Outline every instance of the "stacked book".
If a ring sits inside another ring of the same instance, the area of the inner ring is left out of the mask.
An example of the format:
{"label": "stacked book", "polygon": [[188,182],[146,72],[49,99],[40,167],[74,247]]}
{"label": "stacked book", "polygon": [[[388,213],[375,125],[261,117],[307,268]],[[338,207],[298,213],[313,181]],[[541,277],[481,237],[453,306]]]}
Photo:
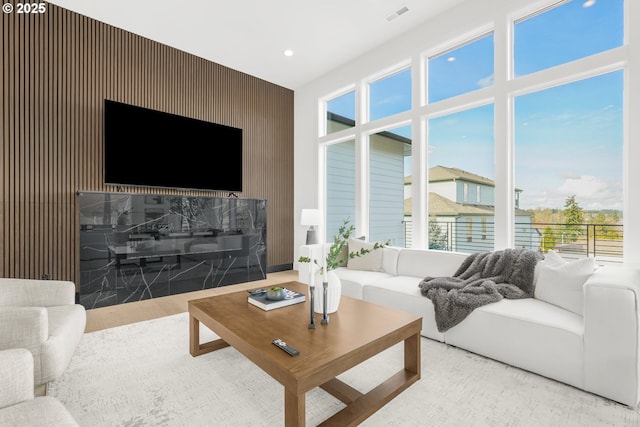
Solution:
{"label": "stacked book", "polygon": [[278,308],[284,307],[303,302],[305,301],[305,295],[285,288],[285,295],[284,299],[278,300],[273,300],[267,299],[267,292],[253,291],[249,293],[248,302],[266,311]]}

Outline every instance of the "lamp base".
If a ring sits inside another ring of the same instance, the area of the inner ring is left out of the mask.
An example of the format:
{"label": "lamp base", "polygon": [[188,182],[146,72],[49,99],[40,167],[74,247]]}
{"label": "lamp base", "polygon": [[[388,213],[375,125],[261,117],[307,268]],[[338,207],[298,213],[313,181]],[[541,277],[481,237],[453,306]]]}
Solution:
{"label": "lamp base", "polygon": [[307,232],[306,243],[308,245],[317,244],[319,243],[317,234],[317,230],[315,226],[310,226],[310,227]]}

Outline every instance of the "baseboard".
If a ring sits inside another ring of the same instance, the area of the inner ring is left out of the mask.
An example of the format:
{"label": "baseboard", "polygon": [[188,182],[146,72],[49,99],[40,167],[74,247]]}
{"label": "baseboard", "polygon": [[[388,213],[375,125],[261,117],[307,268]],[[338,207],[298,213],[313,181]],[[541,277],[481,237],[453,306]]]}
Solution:
{"label": "baseboard", "polygon": [[289,264],[284,264],[269,266],[267,268],[267,273],[272,273],[281,271],[285,271],[292,270],[293,268],[293,264],[291,263]]}

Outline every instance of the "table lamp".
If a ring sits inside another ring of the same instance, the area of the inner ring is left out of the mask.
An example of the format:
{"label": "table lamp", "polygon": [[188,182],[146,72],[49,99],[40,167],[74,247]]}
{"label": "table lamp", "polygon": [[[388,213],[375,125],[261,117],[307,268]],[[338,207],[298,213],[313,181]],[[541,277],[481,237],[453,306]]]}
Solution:
{"label": "table lamp", "polygon": [[318,244],[317,230],[316,226],[320,224],[320,209],[302,209],[301,216],[301,225],[305,226],[309,226],[307,233],[306,244]]}

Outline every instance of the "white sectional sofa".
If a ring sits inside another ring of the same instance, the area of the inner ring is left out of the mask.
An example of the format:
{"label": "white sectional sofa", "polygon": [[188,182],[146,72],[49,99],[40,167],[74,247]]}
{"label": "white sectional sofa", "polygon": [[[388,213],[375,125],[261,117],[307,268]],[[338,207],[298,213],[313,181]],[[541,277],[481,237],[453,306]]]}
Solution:
{"label": "white sectional sofa", "polygon": [[70,281],[0,278],[0,350],[22,348],[29,350],[33,356],[34,366],[33,378],[37,396],[46,392],[46,384],[60,377],[68,365],[72,356],[84,333],[86,322],[86,312],[83,306],[75,303],[75,284]]}
{"label": "white sectional sofa", "polygon": [[33,426],[78,427],[77,423],[61,402],[51,396],[34,397],[34,360],[32,355],[27,349],[17,348],[16,349],[0,350],[0,377],[2,381],[0,388],[0,427],[26,427]]}
{"label": "white sectional sofa", "polygon": [[[377,260],[368,263],[361,260],[335,270],[342,282],[342,295],[422,315],[422,335],[562,382],[635,408],[640,400],[639,364],[640,328],[639,319],[640,269],[624,265],[596,266],[592,259],[552,264],[550,257],[536,266],[535,298],[506,299],[477,308],[461,323],[443,332],[438,332],[432,301],[420,293],[419,282],[426,277],[451,277],[468,254],[387,247],[378,251]],[[322,245],[300,247],[300,255],[319,258]],[[298,280],[308,284],[308,269],[300,268]]]}

